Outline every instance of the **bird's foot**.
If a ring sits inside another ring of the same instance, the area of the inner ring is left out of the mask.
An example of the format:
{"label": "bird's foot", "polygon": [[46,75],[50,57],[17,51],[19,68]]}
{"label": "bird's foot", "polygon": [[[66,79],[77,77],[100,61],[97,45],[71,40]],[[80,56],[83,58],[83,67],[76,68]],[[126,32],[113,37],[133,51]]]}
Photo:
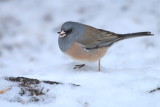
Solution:
{"label": "bird's foot", "polygon": [[74,69],[79,69],[85,66],[85,64],[81,64],[79,65],[75,65]]}

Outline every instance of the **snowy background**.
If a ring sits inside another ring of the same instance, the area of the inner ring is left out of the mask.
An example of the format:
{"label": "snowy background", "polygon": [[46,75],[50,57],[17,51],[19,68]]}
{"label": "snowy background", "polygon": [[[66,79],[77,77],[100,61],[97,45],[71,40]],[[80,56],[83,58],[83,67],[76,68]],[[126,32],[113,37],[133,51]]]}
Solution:
{"label": "snowy background", "polygon": [[[19,96],[16,89],[1,95],[0,96],[0,102],[1,106],[6,107],[14,106],[19,107],[23,106],[30,107],[75,107],[160,107],[160,92],[156,92],[151,94],[147,92],[160,86],[160,0],[91,0],[93,1],[85,0],[0,0],[0,77],[13,76],[21,76],[43,80],[57,81],[68,84],[69,83],[73,83],[81,85],[79,88],[74,88],[67,85],[54,87],[53,92],[48,93],[50,96],[54,96],[54,99],[47,99],[43,102],[35,103],[23,104],[16,102],[8,102]],[[118,33],[129,33],[143,31],[150,31],[156,36],[150,37],[145,37],[125,40],[117,43],[109,49],[108,53],[103,58],[101,63],[102,65],[102,71],[97,73],[97,63],[89,64],[84,68],[80,70],[75,70],[73,69],[75,62],[71,59],[63,54],[60,50],[57,43],[58,35],[56,32],[60,30],[60,26],[67,21],[74,21],[79,22]],[[0,80],[0,91],[11,84],[3,80]]]}

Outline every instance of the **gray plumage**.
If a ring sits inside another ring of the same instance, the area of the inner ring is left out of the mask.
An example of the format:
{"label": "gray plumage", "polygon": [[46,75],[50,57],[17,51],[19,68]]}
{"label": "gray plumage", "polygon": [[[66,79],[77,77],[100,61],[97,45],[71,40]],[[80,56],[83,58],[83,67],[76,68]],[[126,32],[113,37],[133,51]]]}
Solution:
{"label": "gray plumage", "polygon": [[67,32],[68,32],[67,36],[63,37],[64,38],[59,37],[58,40],[59,46],[62,52],[63,51],[64,52],[68,50],[69,47],[83,35],[84,35],[85,27],[85,26],[79,23],[75,22],[67,22],[63,24],[61,28],[61,32],[63,30]]}
{"label": "gray plumage", "polygon": [[114,43],[120,40],[126,39],[129,38],[137,37],[142,36],[149,36],[154,35],[149,32],[141,32],[125,34],[118,34],[108,31],[100,29],[99,29],[86,25],[75,22],[67,22],[62,25],[61,30],[62,32],[62,30],[66,32],[66,36],[64,37],[59,37],[58,41],[60,49],[64,52],[66,52],[74,42],[76,42],[80,44],[85,48],[89,50],[100,48],[112,46],[111,45]]}

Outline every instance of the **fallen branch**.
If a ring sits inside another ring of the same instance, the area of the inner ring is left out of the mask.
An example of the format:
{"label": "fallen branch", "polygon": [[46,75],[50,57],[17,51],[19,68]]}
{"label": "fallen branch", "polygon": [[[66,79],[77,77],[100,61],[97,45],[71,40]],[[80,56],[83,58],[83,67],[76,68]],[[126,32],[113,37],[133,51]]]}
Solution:
{"label": "fallen branch", "polygon": [[160,87],[157,88],[150,91],[148,92],[150,93],[157,92],[155,91],[160,91]]}

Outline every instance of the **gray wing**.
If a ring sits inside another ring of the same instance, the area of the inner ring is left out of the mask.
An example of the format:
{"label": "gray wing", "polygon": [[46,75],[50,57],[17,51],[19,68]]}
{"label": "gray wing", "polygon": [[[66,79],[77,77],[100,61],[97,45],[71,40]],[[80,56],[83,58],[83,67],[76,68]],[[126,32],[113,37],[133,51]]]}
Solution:
{"label": "gray wing", "polygon": [[108,31],[102,30],[103,29],[98,29],[88,26],[86,26],[87,31],[86,29],[85,33],[82,38],[77,41],[87,49],[95,49],[104,47],[108,47],[110,46],[115,42],[121,39],[118,35],[118,34]]}

